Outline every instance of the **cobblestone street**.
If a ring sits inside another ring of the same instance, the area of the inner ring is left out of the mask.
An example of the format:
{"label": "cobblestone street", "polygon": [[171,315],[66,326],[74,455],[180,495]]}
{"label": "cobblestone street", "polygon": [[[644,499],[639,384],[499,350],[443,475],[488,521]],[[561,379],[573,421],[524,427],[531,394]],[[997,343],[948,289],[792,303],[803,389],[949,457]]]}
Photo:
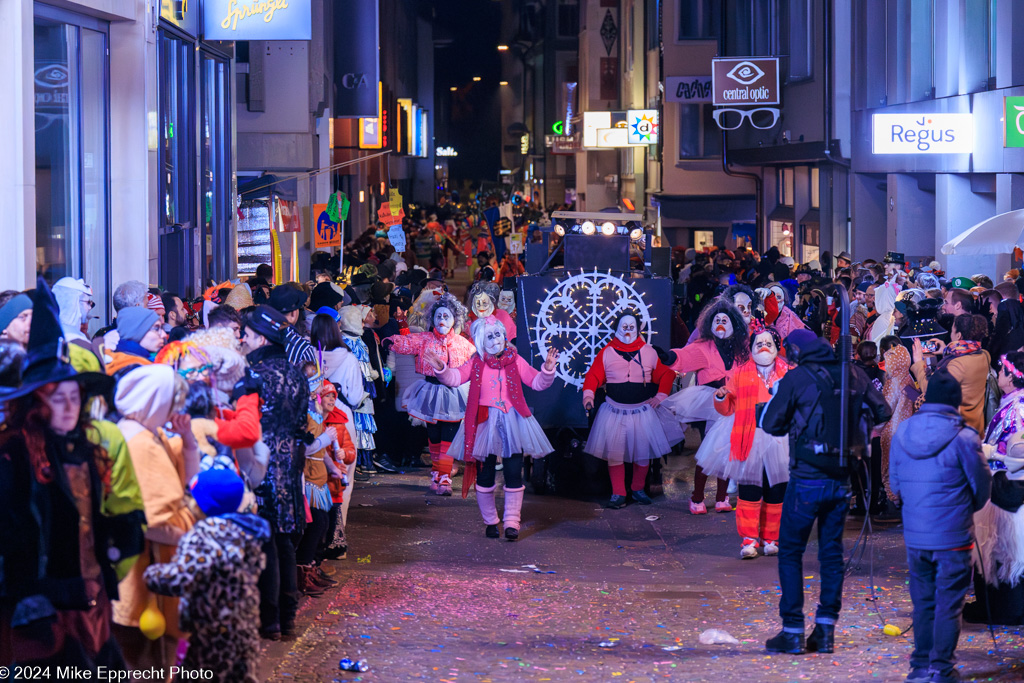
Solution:
{"label": "cobblestone street", "polygon": [[[776,562],[770,557],[741,562],[733,514],[689,515],[686,510],[693,460],[677,457],[666,474],[666,494],[649,507],[635,505],[613,512],[594,502],[528,494],[524,507],[524,530],[517,543],[486,539],[474,499],[428,497],[425,474],[378,475],[356,492],[350,516],[348,560],[335,564],[340,585],[319,599],[304,601],[299,614],[299,637],[293,641],[267,644],[261,672],[266,681],[680,681],[722,681],[743,677],[751,681],[902,681],[907,672],[913,632],[897,638],[882,634],[883,621],[906,630],[912,621],[900,527],[875,532],[871,543],[877,602],[870,601],[868,553],[852,570],[846,584],[834,655],[767,655],[763,641],[779,630]],[[958,652],[963,680],[1018,681],[1024,678],[1019,630],[996,628],[999,654],[984,627],[965,625]],[[810,619],[818,590],[816,545],[813,540],[806,556],[805,572]],[[709,628],[722,628],[741,642],[737,645],[701,645],[698,636]],[[339,659],[366,659],[371,669],[363,674],[339,672]],[[849,519],[847,530],[847,555],[861,530],[860,520]]]}

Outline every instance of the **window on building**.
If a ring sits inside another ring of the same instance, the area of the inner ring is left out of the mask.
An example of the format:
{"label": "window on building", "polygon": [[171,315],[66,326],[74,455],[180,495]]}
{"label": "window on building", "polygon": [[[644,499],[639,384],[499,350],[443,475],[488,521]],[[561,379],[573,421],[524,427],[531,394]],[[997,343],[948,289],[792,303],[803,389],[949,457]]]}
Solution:
{"label": "window on building", "polygon": [[774,220],[770,222],[771,236],[771,245],[776,246],[779,251],[781,256],[793,257],[793,228],[792,223],[785,221],[778,221]]}
{"label": "window on building", "polygon": [[204,52],[201,55],[201,85],[202,91],[200,134],[201,181],[202,187],[200,223],[202,227],[203,281],[220,281],[229,278],[234,245],[229,243],[232,208],[231,204],[231,165],[229,157],[230,143],[230,109],[228,79],[230,73],[228,59]]}
{"label": "window on building", "polygon": [[679,29],[678,36],[679,40],[714,38],[718,36],[721,16],[721,0],[677,0],[679,21]]}
{"label": "window on building", "polygon": [[[933,37],[935,29],[933,14],[933,0],[892,0],[885,5],[886,101],[888,105],[918,101],[932,97],[933,74]],[[867,30],[877,31],[877,27],[868,25]]]}
{"label": "window on building", "polygon": [[728,13],[726,19],[727,29],[726,54],[740,56],[760,56],[776,54],[775,25],[777,0],[736,0],[732,6],[734,10]]}
{"label": "window on building", "polygon": [[707,104],[680,104],[680,123],[678,131],[679,139],[679,160],[695,158],[718,157],[722,155],[722,134],[712,116],[712,106]]}
{"label": "window on building", "polygon": [[661,0],[646,0],[646,16],[647,50],[657,50],[660,46],[660,32],[659,30],[661,18]]}
{"label": "window on building", "polygon": [[96,305],[91,314],[90,333],[106,322],[109,286],[108,133],[108,89],[107,24],[37,5],[34,26],[36,211],[36,270],[52,283],[66,276],[84,279],[93,289]]}
{"label": "window on building", "polygon": [[810,204],[811,208],[816,209],[820,208],[820,171],[818,167],[812,167],[810,170]]}
{"label": "window on building", "polygon": [[997,4],[998,0],[988,0],[988,39],[989,77],[994,80],[997,75],[997,55],[996,51],[997,45]]}
{"label": "window on building", "polygon": [[811,78],[813,74],[814,32],[812,9],[812,0],[781,0],[779,22],[779,27],[781,51],[786,55],[786,81],[791,82]]}
{"label": "window on building", "polygon": [[778,197],[778,204],[785,206],[794,206],[794,201],[795,189],[794,185],[795,179],[795,173],[793,168],[779,168],[777,171]]}
{"label": "window on building", "polygon": [[558,0],[557,11],[557,31],[559,37],[577,37],[580,31],[579,12],[579,0]]}
{"label": "window on building", "polygon": [[806,223],[801,226],[803,235],[802,240],[802,255],[801,262],[806,262],[819,259],[820,253],[820,223]]}

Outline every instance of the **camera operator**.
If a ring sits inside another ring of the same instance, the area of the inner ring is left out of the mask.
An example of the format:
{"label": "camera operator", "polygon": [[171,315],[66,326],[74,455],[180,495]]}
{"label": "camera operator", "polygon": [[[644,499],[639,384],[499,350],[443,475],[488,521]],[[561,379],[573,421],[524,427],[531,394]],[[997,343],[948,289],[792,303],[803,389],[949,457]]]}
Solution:
{"label": "camera operator", "polygon": [[[841,363],[828,343],[807,330],[797,330],[787,337],[787,358],[798,366],[789,371],[776,386],[776,392],[765,408],[761,426],[769,435],[790,435],[790,481],[784,499],[781,522],[779,570],[781,590],[780,613],[783,623],[782,631],[765,643],[769,652],[801,654],[807,651],[829,653],[834,649],[834,629],[841,607],[844,562],[842,536],[851,498],[851,459],[841,460],[839,451]],[[882,394],[872,383],[862,368],[850,363],[848,367],[848,441],[851,452],[865,451],[872,425],[889,420],[891,411]],[[804,600],[802,559],[814,520],[818,522],[821,591],[814,630],[805,643],[803,605]]]}

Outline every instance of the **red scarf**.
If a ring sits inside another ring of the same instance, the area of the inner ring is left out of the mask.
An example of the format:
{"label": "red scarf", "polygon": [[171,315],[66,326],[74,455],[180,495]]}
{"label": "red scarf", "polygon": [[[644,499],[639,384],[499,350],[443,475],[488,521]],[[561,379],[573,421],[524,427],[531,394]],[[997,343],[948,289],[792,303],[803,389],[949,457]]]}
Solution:
{"label": "red scarf", "polygon": [[480,406],[480,395],[484,365],[503,371],[505,384],[513,406],[520,415],[527,417],[531,416],[522,391],[522,382],[517,364],[519,356],[514,349],[508,347],[498,356],[487,355],[483,360],[479,354],[474,354],[472,360],[470,383],[464,426],[465,445],[464,452],[464,460],[466,464],[466,471],[463,478],[463,498],[467,497],[469,490],[476,478],[476,462],[473,455],[476,435],[478,425],[487,420],[488,406]]}
{"label": "red scarf", "polygon": [[[756,407],[760,390],[765,384],[757,369],[755,362],[751,359],[738,368],[735,376],[736,392],[736,404],[730,442],[731,446],[730,460],[744,462],[748,457],[754,440],[756,428]],[[772,381],[782,376],[788,367],[787,362],[778,356],[768,380]]]}
{"label": "red scarf", "polygon": [[629,353],[640,349],[647,343],[638,335],[634,341],[628,344],[623,342],[616,337],[611,338],[610,345],[617,351],[621,351]]}

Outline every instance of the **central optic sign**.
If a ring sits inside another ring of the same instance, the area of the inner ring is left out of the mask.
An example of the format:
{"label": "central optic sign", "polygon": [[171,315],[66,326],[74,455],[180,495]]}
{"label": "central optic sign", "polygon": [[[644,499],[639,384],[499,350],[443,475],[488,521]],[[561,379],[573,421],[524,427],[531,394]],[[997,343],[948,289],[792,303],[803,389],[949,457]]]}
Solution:
{"label": "central optic sign", "polygon": [[753,58],[712,59],[712,101],[714,105],[723,106],[780,104],[778,58]]}
{"label": "central optic sign", "polygon": [[970,154],[973,150],[974,126],[972,113],[938,113],[934,114],[874,114],[872,118],[872,150],[874,154]]}
{"label": "central optic sign", "polygon": [[311,0],[204,0],[203,5],[204,38],[208,40],[238,41],[243,40],[310,40],[312,24],[311,13]]}

